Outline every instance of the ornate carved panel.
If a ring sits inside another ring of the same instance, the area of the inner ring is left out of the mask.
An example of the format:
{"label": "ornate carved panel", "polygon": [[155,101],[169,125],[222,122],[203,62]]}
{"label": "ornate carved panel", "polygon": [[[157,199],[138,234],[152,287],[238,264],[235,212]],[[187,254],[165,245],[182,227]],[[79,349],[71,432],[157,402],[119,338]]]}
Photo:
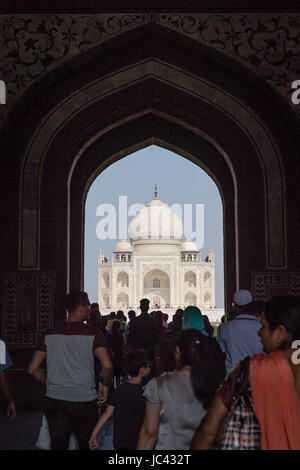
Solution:
{"label": "ornate carved panel", "polygon": [[249,68],[255,73],[266,80],[286,98],[296,113],[300,114],[299,106],[293,106],[290,98],[292,81],[300,78],[300,16],[296,13],[226,13],[213,14],[201,13],[138,13],[92,14],[87,15],[71,14],[17,14],[0,16],[0,37],[4,56],[0,68],[0,79],[7,80],[8,92],[8,105],[0,107],[0,125],[8,114],[16,98],[35,80],[76,54],[84,53],[88,49],[124,32],[150,22],[155,22],[201,42],[229,56]]}
{"label": "ornate carved panel", "polygon": [[2,337],[10,347],[34,347],[37,343],[41,334],[42,334],[53,325],[55,306],[55,293],[56,279],[55,274],[20,274],[8,273],[2,277]]}
{"label": "ornate carved panel", "polygon": [[255,300],[264,300],[268,299],[273,296],[282,295],[289,295],[300,296],[300,273],[253,273],[252,280],[253,291]]}

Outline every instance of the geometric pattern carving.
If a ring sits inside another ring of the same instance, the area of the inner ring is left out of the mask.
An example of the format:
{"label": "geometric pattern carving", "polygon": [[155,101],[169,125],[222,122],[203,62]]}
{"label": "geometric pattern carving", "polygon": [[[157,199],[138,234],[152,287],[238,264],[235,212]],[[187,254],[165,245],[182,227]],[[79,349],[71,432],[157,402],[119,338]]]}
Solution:
{"label": "geometric pattern carving", "polygon": [[283,273],[278,272],[278,273],[263,272],[261,273],[252,273],[252,284],[254,296],[255,300],[264,300],[268,299],[273,296],[278,295],[285,295],[300,296],[300,273]]}
{"label": "geometric pattern carving", "polygon": [[41,335],[48,329],[53,326],[55,307],[54,303],[56,283],[56,278],[55,274],[35,274],[27,273],[21,274],[9,273],[2,276],[2,332],[1,336],[8,345],[15,348],[22,347],[34,347],[38,342]]}
{"label": "geometric pattern carving", "polygon": [[3,120],[17,97],[35,80],[69,58],[84,52],[114,36],[147,23],[155,22],[182,34],[187,35],[200,42],[214,48],[240,62],[267,81],[285,97],[297,114],[300,107],[292,105],[290,97],[292,81],[300,78],[300,17],[295,13],[258,13],[252,12],[211,15],[206,13],[136,13],[122,14],[110,13],[82,15],[78,14],[29,14],[0,15],[0,35],[4,57],[1,59],[0,78],[7,82],[8,92],[7,105],[0,107]]}

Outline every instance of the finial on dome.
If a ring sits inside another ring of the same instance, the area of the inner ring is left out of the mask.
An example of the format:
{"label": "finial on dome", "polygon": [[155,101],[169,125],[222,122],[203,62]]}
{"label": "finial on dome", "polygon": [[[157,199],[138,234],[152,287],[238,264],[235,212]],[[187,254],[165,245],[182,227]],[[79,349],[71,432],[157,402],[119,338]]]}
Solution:
{"label": "finial on dome", "polygon": [[158,194],[157,185],[155,182],[155,188],[154,193],[155,199],[158,199]]}

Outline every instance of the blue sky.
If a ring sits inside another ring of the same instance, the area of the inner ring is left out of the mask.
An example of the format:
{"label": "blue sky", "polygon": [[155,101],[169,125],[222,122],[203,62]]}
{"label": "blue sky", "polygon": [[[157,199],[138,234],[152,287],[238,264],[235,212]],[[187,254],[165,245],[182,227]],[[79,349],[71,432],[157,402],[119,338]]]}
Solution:
{"label": "blue sky", "polygon": [[[222,201],[217,187],[211,178],[198,166],[186,159],[172,152],[156,146],[149,146],[122,159],[108,167],[95,179],[87,195],[85,213],[85,269],[84,288],[88,292],[91,302],[97,301],[97,259],[100,245],[104,250],[106,257],[111,261],[111,254],[118,240],[105,239],[101,240],[97,237],[96,228],[103,216],[96,215],[97,207],[102,204],[111,204],[115,207],[117,216],[116,232],[118,238],[118,218],[119,196],[127,196],[128,208],[132,204],[139,203],[146,204],[154,198],[154,184],[158,183],[158,196],[161,201],[169,205],[176,203],[181,205],[192,204],[193,224],[193,230],[196,231],[196,204],[204,204],[204,245],[202,249],[202,259],[204,259],[210,246],[214,245],[216,270],[216,307],[224,307],[224,276],[223,253],[223,226]],[[128,217],[128,225],[132,218]]]}

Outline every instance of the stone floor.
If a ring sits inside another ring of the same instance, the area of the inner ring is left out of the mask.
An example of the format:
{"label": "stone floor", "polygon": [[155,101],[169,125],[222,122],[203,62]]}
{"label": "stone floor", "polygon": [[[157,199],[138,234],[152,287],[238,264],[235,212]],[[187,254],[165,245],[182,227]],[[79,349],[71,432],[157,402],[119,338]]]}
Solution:
{"label": "stone floor", "polygon": [[[3,414],[0,414],[0,450],[35,450],[36,448],[35,444],[37,440],[42,420],[43,413],[40,411],[30,411],[26,410],[22,411],[18,410],[17,416],[15,420],[11,421]],[[113,427],[112,418],[106,423],[99,436],[98,444],[100,450],[113,450]]]}

